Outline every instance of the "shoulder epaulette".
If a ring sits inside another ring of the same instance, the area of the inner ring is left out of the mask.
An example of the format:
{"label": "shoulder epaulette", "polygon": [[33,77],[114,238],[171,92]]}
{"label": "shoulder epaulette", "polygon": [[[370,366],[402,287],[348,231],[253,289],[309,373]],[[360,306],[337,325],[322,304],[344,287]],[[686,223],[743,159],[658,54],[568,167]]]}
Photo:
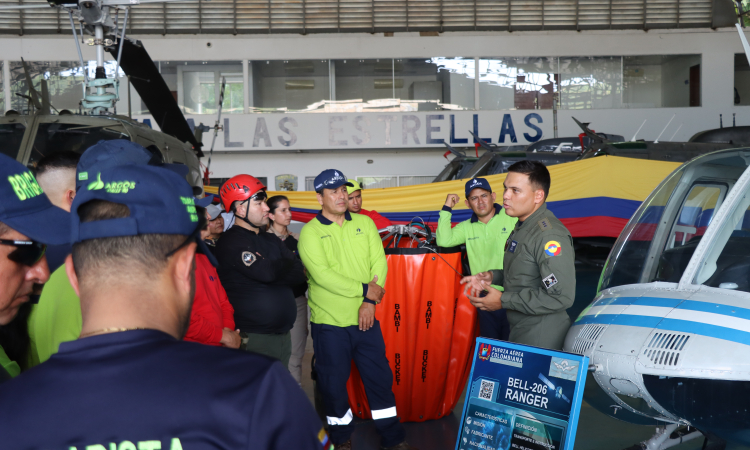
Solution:
{"label": "shoulder epaulette", "polygon": [[545,231],[553,228],[548,218],[544,217],[544,218],[539,221],[538,220],[538,225],[542,231]]}

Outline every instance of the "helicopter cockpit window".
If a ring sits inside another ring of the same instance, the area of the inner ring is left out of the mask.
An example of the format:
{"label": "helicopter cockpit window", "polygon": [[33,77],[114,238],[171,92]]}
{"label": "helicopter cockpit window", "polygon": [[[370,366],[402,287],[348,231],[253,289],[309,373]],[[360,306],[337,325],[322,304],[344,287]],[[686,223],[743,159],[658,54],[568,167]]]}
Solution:
{"label": "helicopter cockpit window", "polygon": [[101,140],[130,139],[122,126],[116,123],[108,127],[66,123],[39,123],[36,135],[29,160],[29,164],[37,162],[42,158],[57,151],[66,150],[81,153]]}
{"label": "helicopter cockpit window", "polygon": [[667,204],[684,173],[683,168],[665,180],[649,198],[641,205],[616,242],[611,252],[602,275],[599,290],[617,286],[639,283],[658,225],[662,220]]}
{"label": "helicopter cockpit window", "polygon": [[714,215],[724,198],[728,188],[726,184],[717,184],[699,183],[692,186],[678,213],[666,242],[664,250],[660,256],[655,281],[662,281],[678,283],[697,246],[704,234]]}
{"label": "helicopter cockpit window", "polygon": [[26,128],[22,123],[7,123],[5,124],[0,124],[0,152],[14,159],[17,158],[18,154],[24,135]]}
{"label": "helicopter cockpit window", "polygon": [[750,192],[745,192],[718,233],[714,243],[706,254],[694,281],[697,284],[703,284],[707,286],[750,292]]}

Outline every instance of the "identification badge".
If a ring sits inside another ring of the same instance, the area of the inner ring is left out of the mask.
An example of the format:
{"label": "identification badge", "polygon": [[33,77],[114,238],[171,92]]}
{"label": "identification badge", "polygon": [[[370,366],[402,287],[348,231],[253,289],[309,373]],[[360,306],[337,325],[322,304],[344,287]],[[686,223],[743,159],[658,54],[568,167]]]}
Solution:
{"label": "identification badge", "polygon": [[507,251],[511,253],[514,253],[517,247],[518,243],[517,241],[511,241],[509,245],[508,246]]}

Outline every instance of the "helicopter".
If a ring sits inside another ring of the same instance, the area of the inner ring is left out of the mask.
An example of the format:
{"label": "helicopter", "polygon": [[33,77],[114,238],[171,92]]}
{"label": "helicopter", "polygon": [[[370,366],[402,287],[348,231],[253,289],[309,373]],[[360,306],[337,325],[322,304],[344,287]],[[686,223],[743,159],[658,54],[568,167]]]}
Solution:
{"label": "helicopter", "polygon": [[[616,241],[605,264],[593,302],[579,315],[566,336],[563,350],[589,357],[590,363],[584,397],[589,405],[611,417],[639,425],[658,425],[655,435],[630,449],[666,449],[692,439],[705,437],[703,449],[724,449],[727,441],[750,445],[750,415],[746,406],[750,398],[750,310],[746,308],[750,292],[750,147],[714,151],[697,157],[683,164],[662,181],[637,210]],[[740,2],[736,2],[738,17],[737,27],[746,57],[750,62],[750,49],[742,27],[744,13]]]}
{"label": "helicopter", "polygon": [[[26,82],[30,95],[20,95],[29,101],[28,115],[10,110],[0,120],[0,151],[26,165],[33,167],[41,158],[55,151],[68,150],[80,153],[101,140],[126,139],[141,145],[153,154],[153,161],[186,165],[189,170],[186,179],[193,188],[194,195],[202,197],[204,183],[199,158],[203,156],[201,138],[204,130],[214,128],[214,143],[220,126],[218,120],[214,127],[203,127],[195,132],[185,118],[170,90],[142,43],[126,36],[130,5],[141,3],[128,0],[50,0],[48,5],[1,5],[0,10],[19,10],[48,8],[52,7],[67,11],[83,75],[83,94],[78,113],[67,110],[57,111],[50,102],[46,81],[42,79],[37,90],[34,86],[27,64],[23,62]],[[153,130],[150,126],[116,113],[116,104],[119,99],[117,73],[124,72],[162,131]],[[74,19],[78,20],[82,40],[84,31],[94,37],[87,42],[96,48],[96,64],[93,76],[89,76],[82,54]],[[113,78],[107,76],[104,59],[105,51],[112,55],[116,62]],[[119,16],[124,11],[122,22]]]}
{"label": "helicopter", "polygon": [[582,130],[584,135],[589,138],[589,144],[584,146],[579,159],[585,159],[604,155],[608,155],[640,159],[657,160],[676,162],[685,162],[703,154],[723,149],[734,148],[750,144],[750,127],[743,127],[721,128],[703,131],[696,134],[687,142],[659,142],[660,134],[655,141],[636,140],[637,132],[630,141],[617,141],[608,136],[595,133],[589,128],[589,123],[583,123],[572,117]]}

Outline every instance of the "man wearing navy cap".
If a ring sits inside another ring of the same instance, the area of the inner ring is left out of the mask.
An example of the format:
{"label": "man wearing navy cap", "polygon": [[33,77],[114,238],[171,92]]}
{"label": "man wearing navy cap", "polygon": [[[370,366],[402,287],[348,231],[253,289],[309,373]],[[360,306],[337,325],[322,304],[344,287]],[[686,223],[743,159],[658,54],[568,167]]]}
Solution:
{"label": "man wearing navy cap", "polygon": [[[77,339],[80,334],[82,324],[80,302],[78,296],[69,282],[64,267],[60,267],[53,272],[43,291],[38,303],[34,307],[28,322],[28,329],[31,341],[29,362],[32,367],[45,361],[58,350],[60,343]],[[164,164],[141,145],[127,140],[118,140],[100,141],[86,150],[81,156],[76,169],[75,190],[79,192],[97,183],[98,174],[105,169],[129,164],[154,165],[168,169],[184,177],[188,172],[187,166],[180,164]],[[71,251],[68,247],[66,255]]]}
{"label": "man wearing navy cap", "polygon": [[[12,321],[21,305],[28,301],[35,284],[45,283],[49,278],[49,272],[45,256],[46,244],[59,245],[67,241],[70,236],[69,215],[61,209],[52,205],[29,170],[17,161],[0,153],[0,196],[3,200],[0,204],[0,325],[6,325]],[[0,346],[0,382],[20,373],[19,365],[8,358],[4,350]]]}
{"label": "man wearing navy cap", "polygon": [[[196,213],[191,187],[179,175],[157,167],[128,165],[100,171],[94,182],[76,195],[71,214],[72,255],[66,262],[67,274],[81,299],[83,326],[80,340],[61,344],[59,352],[43,365],[0,386],[0,435],[6,448],[169,449],[322,449],[327,439],[310,403],[282,365],[260,355],[180,341],[187,329],[195,287],[194,257],[197,250],[215,262],[199,236],[204,223]],[[45,423],[43,432],[38,432],[40,423]]]}
{"label": "man wearing navy cap", "polygon": [[353,359],[362,377],[375,425],[382,439],[381,446],[387,449],[414,450],[405,440],[405,431],[398,418],[392,386],[393,378],[385,352],[385,346],[379,322],[375,318],[375,308],[384,295],[387,264],[381,240],[374,222],[367,216],[349,213],[347,187],[353,186],[340,171],[330,169],[324,171],[315,178],[314,185],[322,209],[319,214],[302,228],[298,248],[307,271],[311,317],[311,331],[314,347],[317,382],[322,394],[331,438],[337,450],[351,450],[351,435],[354,429],[352,412],[349,407],[346,386]]}
{"label": "man wearing navy cap", "polygon": [[[465,244],[472,275],[502,266],[505,244],[517,221],[516,217],[509,217],[501,206],[495,202],[496,196],[486,178],[473,178],[465,183],[465,204],[473,213],[470,218],[459,223],[452,229],[453,208],[459,201],[458,194],[449,194],[439,216],[436,238],[437,245],[444,247],[452,247]],[[505,310],[494,311],[477,310],[481,336],[494,339],[508,340],[510,329]],[[496,288],[502,290],[502,286]]]}

